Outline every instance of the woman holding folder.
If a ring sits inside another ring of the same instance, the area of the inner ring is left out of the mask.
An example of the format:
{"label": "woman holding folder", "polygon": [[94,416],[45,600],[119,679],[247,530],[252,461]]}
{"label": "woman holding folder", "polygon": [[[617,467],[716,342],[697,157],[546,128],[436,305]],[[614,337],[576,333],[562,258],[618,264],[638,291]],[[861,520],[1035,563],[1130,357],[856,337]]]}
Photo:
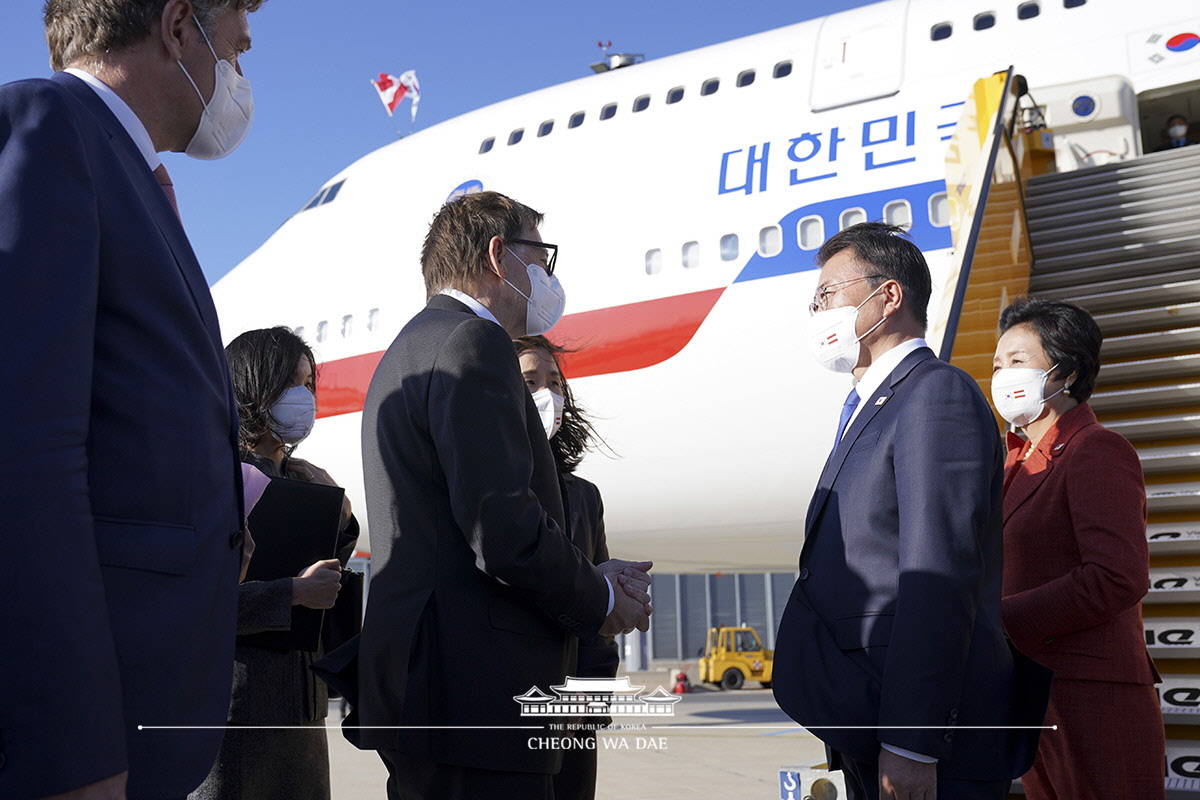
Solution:
{"label": "woman holding folder", "polygon": [[[229,725],[216,762],[206,781],[190,796],[196,800],[251,798],[258,800],[326,800],[330,797],[328,747],[324,723],[328,705],[328,690],[308,669],[319,652],[265,646],[242,635],[290,630],[293,606],[327,610],[334,605],[340,585],[341,570],[354,551],[360,528],[344,498],[336,538],[336,557],[316,561],[295,577],[245,581],[239,588],[239,621]],[[241,459],[271,477],[335,486],[328,473],[313,464],[292,457],[293,450],[310,432],[315,419],[315,359],[308,345],[285,326],[242,333],[226,349],[238,407]],[[261,557],[264,540],[286,541],[290,531],[266,531],[256,516],[251,521]],[[240,730],[239,726],[294,725],[292,730]]]}

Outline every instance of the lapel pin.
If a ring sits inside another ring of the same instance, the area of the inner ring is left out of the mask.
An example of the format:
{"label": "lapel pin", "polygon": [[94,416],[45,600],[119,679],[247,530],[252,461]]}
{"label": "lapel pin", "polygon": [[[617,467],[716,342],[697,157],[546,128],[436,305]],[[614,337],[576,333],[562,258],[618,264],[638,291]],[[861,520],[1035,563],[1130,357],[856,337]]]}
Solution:
{"label": "lapel pin", "polygon": [[1052,448],[1052,453],[1056,455],[1061,453],[1067,444],[1063,443],[1059,443]]}
{"label": "lapel pin", "polygon": [[875,406],[881,406],[888,400],[887,396],[881,396],[875,400]]}

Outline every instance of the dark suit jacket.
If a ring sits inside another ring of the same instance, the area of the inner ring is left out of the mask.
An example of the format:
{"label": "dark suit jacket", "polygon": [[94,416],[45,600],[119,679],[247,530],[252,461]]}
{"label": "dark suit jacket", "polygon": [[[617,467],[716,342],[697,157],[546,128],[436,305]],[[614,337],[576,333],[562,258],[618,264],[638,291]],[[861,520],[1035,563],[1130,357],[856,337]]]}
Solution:
{"label": "dark suit jacket", "polygon": [[[7,554],[20,562],[0,584],[7,654],[0,663],[0,797],[17,798],[55,794],[130,769],[129,797],[182,796],[201,782],[216,754],[222,732],[137,731],[137,725],[222,725],[228,707],[240,552],[241,495],[236,443],[237,419],[215,308],[183,229],[141,154],[116,118],[85,83],[61,73],[50,80],[23,81],[0,88],[0,340],[6,341],[0,359],[5,390],[0,393],[0,496],[5,510],[0,533]],[[42,542],[43,564],[30,547],[31,535]]]}
{"label": "dark suit jacket", "polygon": [[[603,502],[598,488],[591,482],[572,474],[561,475],[562,494],[566,505],[567,519],[566,531],[572,542],[590,562],[597,565],[609,560],[603,517]],[[615,678],[619,662],[619,652],[614,637],[597,635],[579,641],[577,664],[569,674],[575,677]]]}
{"label": "dark suit jacket", "polygon": [[1003,615],[1006,628],[1019,649],[1065,678],[1152,684],[1160,679],[1146,649],[1140,603],[1149,585],[1145,484],[1137,452],[1123,437],[1102,427],[1086,402],[1066,412],[1045,435],[1025,462],[1018,461],[1028,442],[1010,433],[1004,502],[1005,550]]}
{"label": "dark suit jacket", "polygon": [[[781,622],[775,655],[774,693],[783,710],[839,752],[873,764],[882,742],[939,759],[942,776],[995,781],[1023,774],[1036,754],[1037,737],[1027,732],[956,730],[968,725],[1040,724],[1049,687],[1048,674],[1031,684],[1018,679],[1000,620],[1002,444],[990,409],[973,379],[922,348],[908,355],[872,396],[862,398],[861,410],[822,473],[809,510],[799,576]],[[1040,690],[1030,713],[1023,714],[1026,688]],[[923,729],[901,729],[888,726],[929,726]]]}
{"label": "dark suit jacket", "polygon": [[[523,724],[515,696],[563,683],[572,653],[571,634],[591,635],[604,623],[608,592],[604,578],[563,533],[564,512],[555,464],[535,406],[521,376],[510,338],[498,324],[479,318],[460,302],[439,294],[399,333],[375,372],[364,408],[363,447],[373,571],[359,655],[359,714],[363,726],[515,726]],[[361,731],[361,747],[399,750],[410,757],[484,769],[551,773],[559,769],[560,753],[527,747],[528,732],[476,729]]]}

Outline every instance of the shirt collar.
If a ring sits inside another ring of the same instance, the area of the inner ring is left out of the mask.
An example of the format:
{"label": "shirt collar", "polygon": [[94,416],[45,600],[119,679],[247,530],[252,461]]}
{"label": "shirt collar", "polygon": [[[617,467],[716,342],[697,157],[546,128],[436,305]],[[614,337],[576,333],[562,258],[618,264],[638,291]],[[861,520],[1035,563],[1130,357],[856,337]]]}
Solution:
{"label": "shirt collar", "polygon": [[485,319],[500,325],[498,319],[481,303],[469,295],[456,289],[451,288],[447,288],[440,291],[439,294],[444,295],[463,303],[465,305],[478,316]]}
{"label": "shirt collar", "polygon": [[855,386],[860,399],[866,401],[881,385],[906,356],[919,349],[928,346],[924,338],[914,338],[906,341],[892,348],[873,362]]}
{"label": "shirt collar", "polygon": [[135,144],[152,172],[162,163],[156,151],[150,136],[141,120],[121,97],[108,86],[93,75],[81,69],[69,68],[63,71],[84,81],[99,97],[116,117]]}

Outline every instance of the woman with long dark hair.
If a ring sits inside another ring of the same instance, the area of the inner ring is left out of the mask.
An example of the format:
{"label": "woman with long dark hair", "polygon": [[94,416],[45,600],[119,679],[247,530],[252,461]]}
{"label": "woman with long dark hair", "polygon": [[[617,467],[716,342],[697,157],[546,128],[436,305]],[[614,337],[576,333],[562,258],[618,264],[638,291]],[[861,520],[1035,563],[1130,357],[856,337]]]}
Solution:
{"label": "woman with long dark hair", "polygon": [[[239,642],[236,649],[229,725],[216,762],[206,781],[190,796],[198,800],[234,800],[241,797],[259,800],[326,800],[330,797],[328,747],[324,723],[328,706],[328,690],[307,668],[321,653],[275,650]],[[272,477],[335,485],[326,471],[291,455],[312,429],[316,415],[315,358],[307,344],[286,327],[243,332],[226,347],[238,410],[241,459]],[[238,634],[288,629],[293,605],[322,609],[333,607],[340,585],[340,572],[353,552],[360,528],[344,501],[336,558],[314,563],[297,577],[243,583],[239,588]],[[241,726],[296,725],[295,730],[255,730]]]}
{"label": "woman with long dark hair", "polygon": [[[588,450],[601,441],[583,411],[576,403],[568,383],[561,371],[558,358],[566,351],[541,335],[522,337],[514,341],[522,374],[539,410],[558,469],[567,521],[567,535],[581,552],[596,565],[609,559],[604,529],[602,500],[597,486],[573,474]],[[595,797],[596,769],[596,750],[585,743],[565,750],[562,768],[554,778],[554,797],[558,800],[590,800]],[[577,667],[570,675],[585,678],[613,678],[620,659],[613,637],[597,636],[579,641]],[[569,733],[579,739],[593,739],[596,733],[585,726]],[[589,723],[597,727],[606,721],[589,719]]]}

